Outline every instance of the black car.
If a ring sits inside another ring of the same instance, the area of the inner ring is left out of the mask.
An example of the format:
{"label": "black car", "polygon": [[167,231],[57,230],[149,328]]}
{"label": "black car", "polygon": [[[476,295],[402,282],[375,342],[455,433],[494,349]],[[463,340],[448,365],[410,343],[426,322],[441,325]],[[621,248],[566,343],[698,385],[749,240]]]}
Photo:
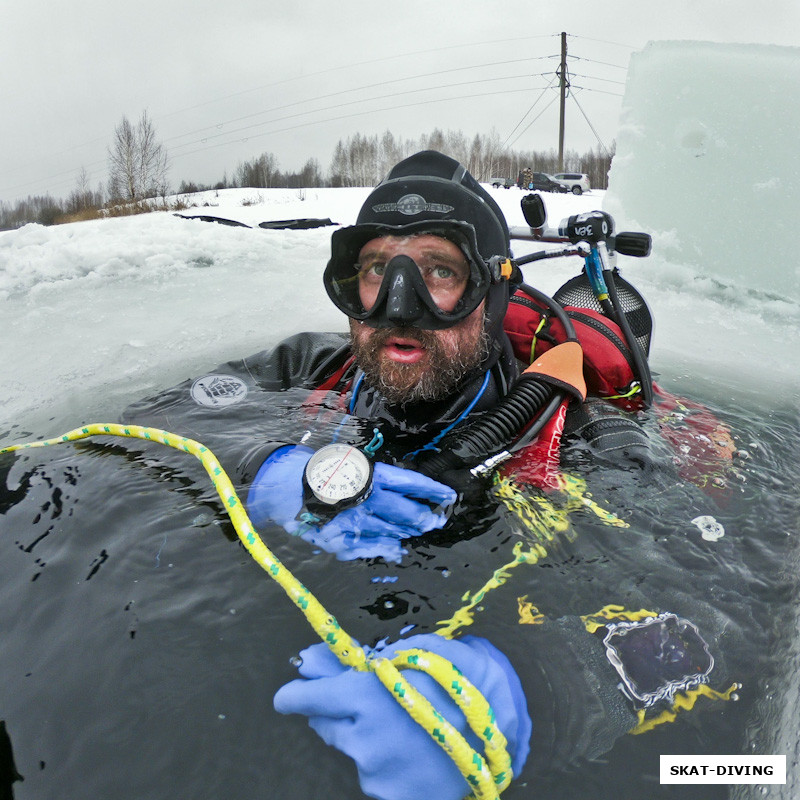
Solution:
{"label": "black car", "polygon": [[555,180],[548,174],[539,172],[533,172],[527,186],[523,186],[524,189],[564,193],[569,190],[565,185]]}

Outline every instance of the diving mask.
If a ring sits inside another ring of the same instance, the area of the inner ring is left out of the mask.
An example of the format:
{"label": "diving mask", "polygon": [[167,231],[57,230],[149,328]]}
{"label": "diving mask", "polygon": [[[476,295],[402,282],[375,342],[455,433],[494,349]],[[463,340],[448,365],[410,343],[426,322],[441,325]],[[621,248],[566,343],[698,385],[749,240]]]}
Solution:
{"label": "diving mask", "polygon": [[[511,262],[503,256],[492,257],[487,263],[479,254],[474,229],[470,224],[456,221],[439,221],[434,224],[427,221],[398,226],[369,223],[340,229],[332,235],[332,255],[324,274],[325,287],[333,303],[349,317],[374,328],[405,326],[434,330],[449,328],[470,315],[486,297],[492,285],[510,278],[513,270]],[[366,244],[384,237],[412,237],[424,234],[440,237],[455,245],[457,256],[443,259],[435,253],[412,256],[379,245],[365,250]]]}

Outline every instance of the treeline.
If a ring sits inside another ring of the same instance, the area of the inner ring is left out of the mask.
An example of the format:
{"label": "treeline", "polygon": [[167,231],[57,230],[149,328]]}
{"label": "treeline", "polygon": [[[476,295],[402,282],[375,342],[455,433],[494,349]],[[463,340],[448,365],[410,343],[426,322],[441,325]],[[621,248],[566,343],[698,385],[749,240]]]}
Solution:
{"label": "treeline", "polygon": [[[354,135],[338,142],[327,170],[314,158],[309,158],[300,171],[282,171],[276,156],[270,151],[240,163],[231,174],[212,184],[182,180],[177,191],[178,200],[167,200],[172,193],[165,177],[167,159],[144,113],[137,128],[124,119],[115,132],[114,144],[109,149],[109,177],[107,185],[91,190],[85,170],[81,170],[76,187],[66,199],[56,199],[49,195],[31,196],[14,204],[0,202],[0,230],[14,229],[31,222],[48,225],[123,213],[133,213],[185,204],[187,195],[203,191],[231,188],[301,188],[375,186],[397,162],[419,150],[434,149],[449,155],[464,164],[479,181],[487,182],[496,177],[515,179],[526,166],[537,172],[558,172],[558,153],[554,150],[512,150],[504,148],[497,134],[466,136],[461,132],[434,130],[417,138],[403,139],[388,131],[379,136]],[[565,151],[563,171],[587,173],[594,188],[605,189],[614,146],[610,152],[600,148],[582,153],[572,150]],[[146,161],[142,151],[156,153],[157,167],[149,166],[150,174],[158,179],[149,183],[140,177]],[[140,186],[158,186],[144,197]],[[147,144],[143,149],[136,132]],[[130,164],[138,164],[137,171],[130,168]]]}
{"label": "treeline", "polygon": [[504,148],[497,134],[479,135],[469,138],[459,131],[442,131],[436,128],[432,133],[414,139],[402,140],[387,131],[381,137],[356,135],[338,143],[335,149],[329,173],[329,186],[373,186],[385,176],[393,164],[419,150],[432,149],[453,157],[461,163],[481,182],[487,182],[496,177],[517,178],[518,173],[528,166],[535,172],[555,173],[559,171],[587,173],[594,188],[605,189],[614,149],[609,152],[600,147],[585,153],[569,150],[564,153],[563,170],[559,170],[558,153],[553,149],[545,151],[516,151]]}

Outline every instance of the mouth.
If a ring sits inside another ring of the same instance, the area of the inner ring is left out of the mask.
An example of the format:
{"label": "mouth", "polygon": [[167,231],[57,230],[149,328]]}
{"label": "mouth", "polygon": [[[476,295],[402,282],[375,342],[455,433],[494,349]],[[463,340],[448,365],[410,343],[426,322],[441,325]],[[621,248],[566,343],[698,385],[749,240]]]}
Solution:
{"label": "mouth", "polygon": [[391,360],[400,363],[410,364],[415,363],[422,359],[426,353],[426,349],[420,342],[413,338],[393,336],[386,340],[382,348],[383,354]]}

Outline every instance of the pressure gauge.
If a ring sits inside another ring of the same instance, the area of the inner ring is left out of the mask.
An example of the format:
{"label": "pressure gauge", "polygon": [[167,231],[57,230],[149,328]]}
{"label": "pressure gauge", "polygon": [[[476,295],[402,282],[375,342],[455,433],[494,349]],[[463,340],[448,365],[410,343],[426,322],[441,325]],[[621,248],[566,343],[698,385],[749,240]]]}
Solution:
{"label": "pressure gauge", "polygon": [[325,446],[312,455],[306,466],[304,475],[306,491],[306,507],[316,515],[329,518],[344,509],[360,503],[369,495],[372,487],[373,464],[363,452],[354,446],[342,443],[334,443]]}

